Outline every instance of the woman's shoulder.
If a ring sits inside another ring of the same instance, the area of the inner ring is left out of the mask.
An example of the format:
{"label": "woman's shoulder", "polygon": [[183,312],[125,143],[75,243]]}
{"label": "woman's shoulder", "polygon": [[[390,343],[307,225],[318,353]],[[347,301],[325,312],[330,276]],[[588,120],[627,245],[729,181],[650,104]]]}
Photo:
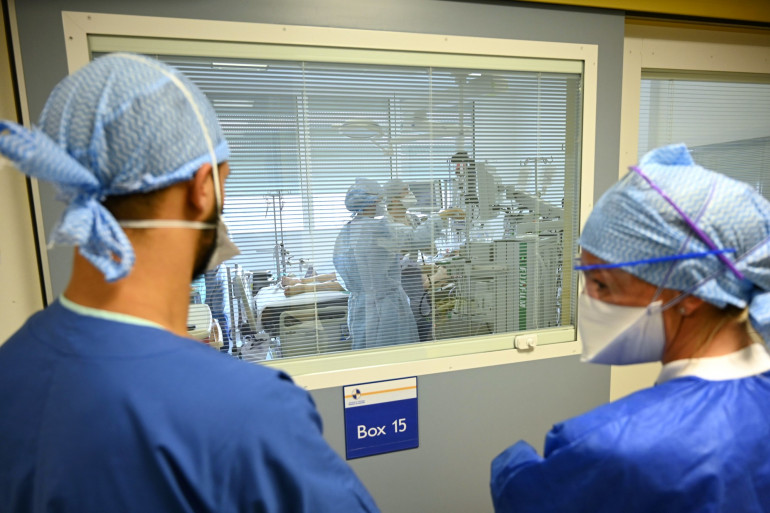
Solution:
{"label": "woman's shoulder", "polygon": [[[764,404],[770,407],[770,376],[761,375],[737,380],[709,381],[694,377],[682,377],[638,392],[598,407],[584,414],[555,425],[546,442],[546,450],[553,450],[570,445],[579,445],[601,451],[611,451],[615,454],[654,449],[661,452],[672,450],[682,454],[689,445],[702,443],[701,435],[706,438],[723,429],[733,429],[744,423],[751,424],[760,421],[766,408],[757,408],[756,404]],[[770,436],[770,428],[763,430],[761,437]]]}
{"label": "woman's shoulder", "polygon": [[600,442],[597,447],[608,447],[607,442],[620,437],[627,437],[632,433],[639,431],[643,434],[649,433],[649,425],[665,422],[667,417],[675,417],[679,415],[678,410],[683,401],[687,401],[703,385],[695,380],[677,380],[679,381],[644,389],[617,400],[602,405],[588,412],[555,425],[548,436],[546,448],[579,442],[594,438]]}

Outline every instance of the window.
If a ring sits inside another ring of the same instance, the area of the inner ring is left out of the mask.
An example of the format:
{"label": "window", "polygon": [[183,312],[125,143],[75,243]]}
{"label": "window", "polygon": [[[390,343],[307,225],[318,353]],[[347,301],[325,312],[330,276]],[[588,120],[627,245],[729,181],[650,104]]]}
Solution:
{"label": "window", "polygon": [[667,73],[647,72],[642,74],[639,137],[639,156],[656,147],[677,142],[685,142],[697,164],[751,184],[770,200],[770,77],[740,74],[695,74],[672,71]]}
{"label": "window", "polygon": [[[177,68],[199,86],[212,102],[232,150],[224,216],[231,235],[243,253],[195,285],[192,302],[208,305],[221,328],[224,350],[240,358],[291,367],[294,375],[354,367],[513,349],[515,333],[536,331],[540,344],[574,341],[576,286],[570,264],[575,251],[583,191],[591,191],[596,48],[590,45],[526,43],[523,50],[513,41],[356,31],[356,39],[347,30],[265,26],[240,32],[244,39],[233,43],[239,24],[229,24],[233,31],[192,20],[165,20],[165,30],[113,24],[111,15],[89,15],[88,21],[116,29],[90,27],[83,49],[90,59],[114,50],[149,54]],[[380,206],[354,214],[346,207],[346,192],[360,177],[378,182]],[[409,192],[414,196],[405,218],[400,198]],[[575,354],[574,344],[564,344],[562,354]],[[71,67],[84,58],[72,49]],[[180,39],[165,38],[169,24]],[[394,179],[408,186],[395,194]],[[229,41],[207,40],[227,32]],[[340,235],[360,224],[347,240]],[[368,283],[357,290],[356,275]],[[357,311],[351,306],[355,296],[361,300]]]}

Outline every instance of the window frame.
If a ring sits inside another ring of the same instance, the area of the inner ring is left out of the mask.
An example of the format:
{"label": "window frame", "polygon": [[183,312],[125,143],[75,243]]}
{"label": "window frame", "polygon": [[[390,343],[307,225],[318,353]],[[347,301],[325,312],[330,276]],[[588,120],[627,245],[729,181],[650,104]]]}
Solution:
{"label": "window frame", "polygon": [[[136,16],[63,11],[62,16],[69,73],[76,71],[90,61],[91,52],[89,38],[95,36],[119,36],[170,40],[194,40],[240,44],[284,45],[315,49],[364,49],[386,57],[389,51],[435,55],[442,62],[473,59],[520,58],[523,63],[535,59],[553,61],[574,61],[581,64],[583,78],[580,160],[579,206],[577,210],[581,229],[593,205],[594,164],[596,120],[598,45],[364,30]],[[477,337],[353,351],[339,354],[262,362],[266,366],[282,369],[292,375],[297,383],[307,389],[327,388],[357,382],[437,373],[573,355],[581,353],[574,324],[563,327],[525,332],[538,335],[539,345],[533,350],[519,350],[514,347],[515,332]],[[565,241],[565,248],[573,243],[574,239]],[[564,305],[568,316],[571,305]]]}
{"label": "window frame", "polygon": [[622,90],[620,148],[618,179],[622,178],[628,171],[627,166],[637,161],[638,148],[640,95],[643,71],[674,71],[698,73],[737,73],[751,75],[770,75],[770,33],[733,32],[694,25],[680,25],[662,26],[640,21],[628,20],[625,31]]}

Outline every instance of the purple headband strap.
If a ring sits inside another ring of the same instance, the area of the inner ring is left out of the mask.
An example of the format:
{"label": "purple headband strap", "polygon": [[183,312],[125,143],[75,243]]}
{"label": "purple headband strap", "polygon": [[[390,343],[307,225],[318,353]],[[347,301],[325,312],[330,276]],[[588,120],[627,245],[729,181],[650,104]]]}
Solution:
{"label": "purple headband strap", "polygon": [[[707,234],[700,229],[679,207],[663,190],[659,187],[637,166],[630,166],[629,169],[635,172],[640,176],[673,207],[685,221],[689,226],[710,249],[716,252],[720,250]],[[739,280],[743,280],[744,276],[727,257],[724,252],[719,252],[715,254],[735,275]]]}

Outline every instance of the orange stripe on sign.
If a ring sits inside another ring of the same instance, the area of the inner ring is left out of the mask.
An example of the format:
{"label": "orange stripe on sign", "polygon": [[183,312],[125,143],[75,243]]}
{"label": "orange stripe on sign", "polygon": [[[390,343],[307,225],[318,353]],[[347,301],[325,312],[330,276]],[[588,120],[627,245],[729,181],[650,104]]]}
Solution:
{"label": "orange stripe on sign", "polygon": [[[385,393],[401,391],[406,390],[415,389],[418,387],[414,386],[408,386],[410,387],[406,387],[384,390],[368,392],[360,394],[361,396],[365,396],[378,394]],[[353,395],[348,395],[344,397],[347,398],[353,398]]]}

